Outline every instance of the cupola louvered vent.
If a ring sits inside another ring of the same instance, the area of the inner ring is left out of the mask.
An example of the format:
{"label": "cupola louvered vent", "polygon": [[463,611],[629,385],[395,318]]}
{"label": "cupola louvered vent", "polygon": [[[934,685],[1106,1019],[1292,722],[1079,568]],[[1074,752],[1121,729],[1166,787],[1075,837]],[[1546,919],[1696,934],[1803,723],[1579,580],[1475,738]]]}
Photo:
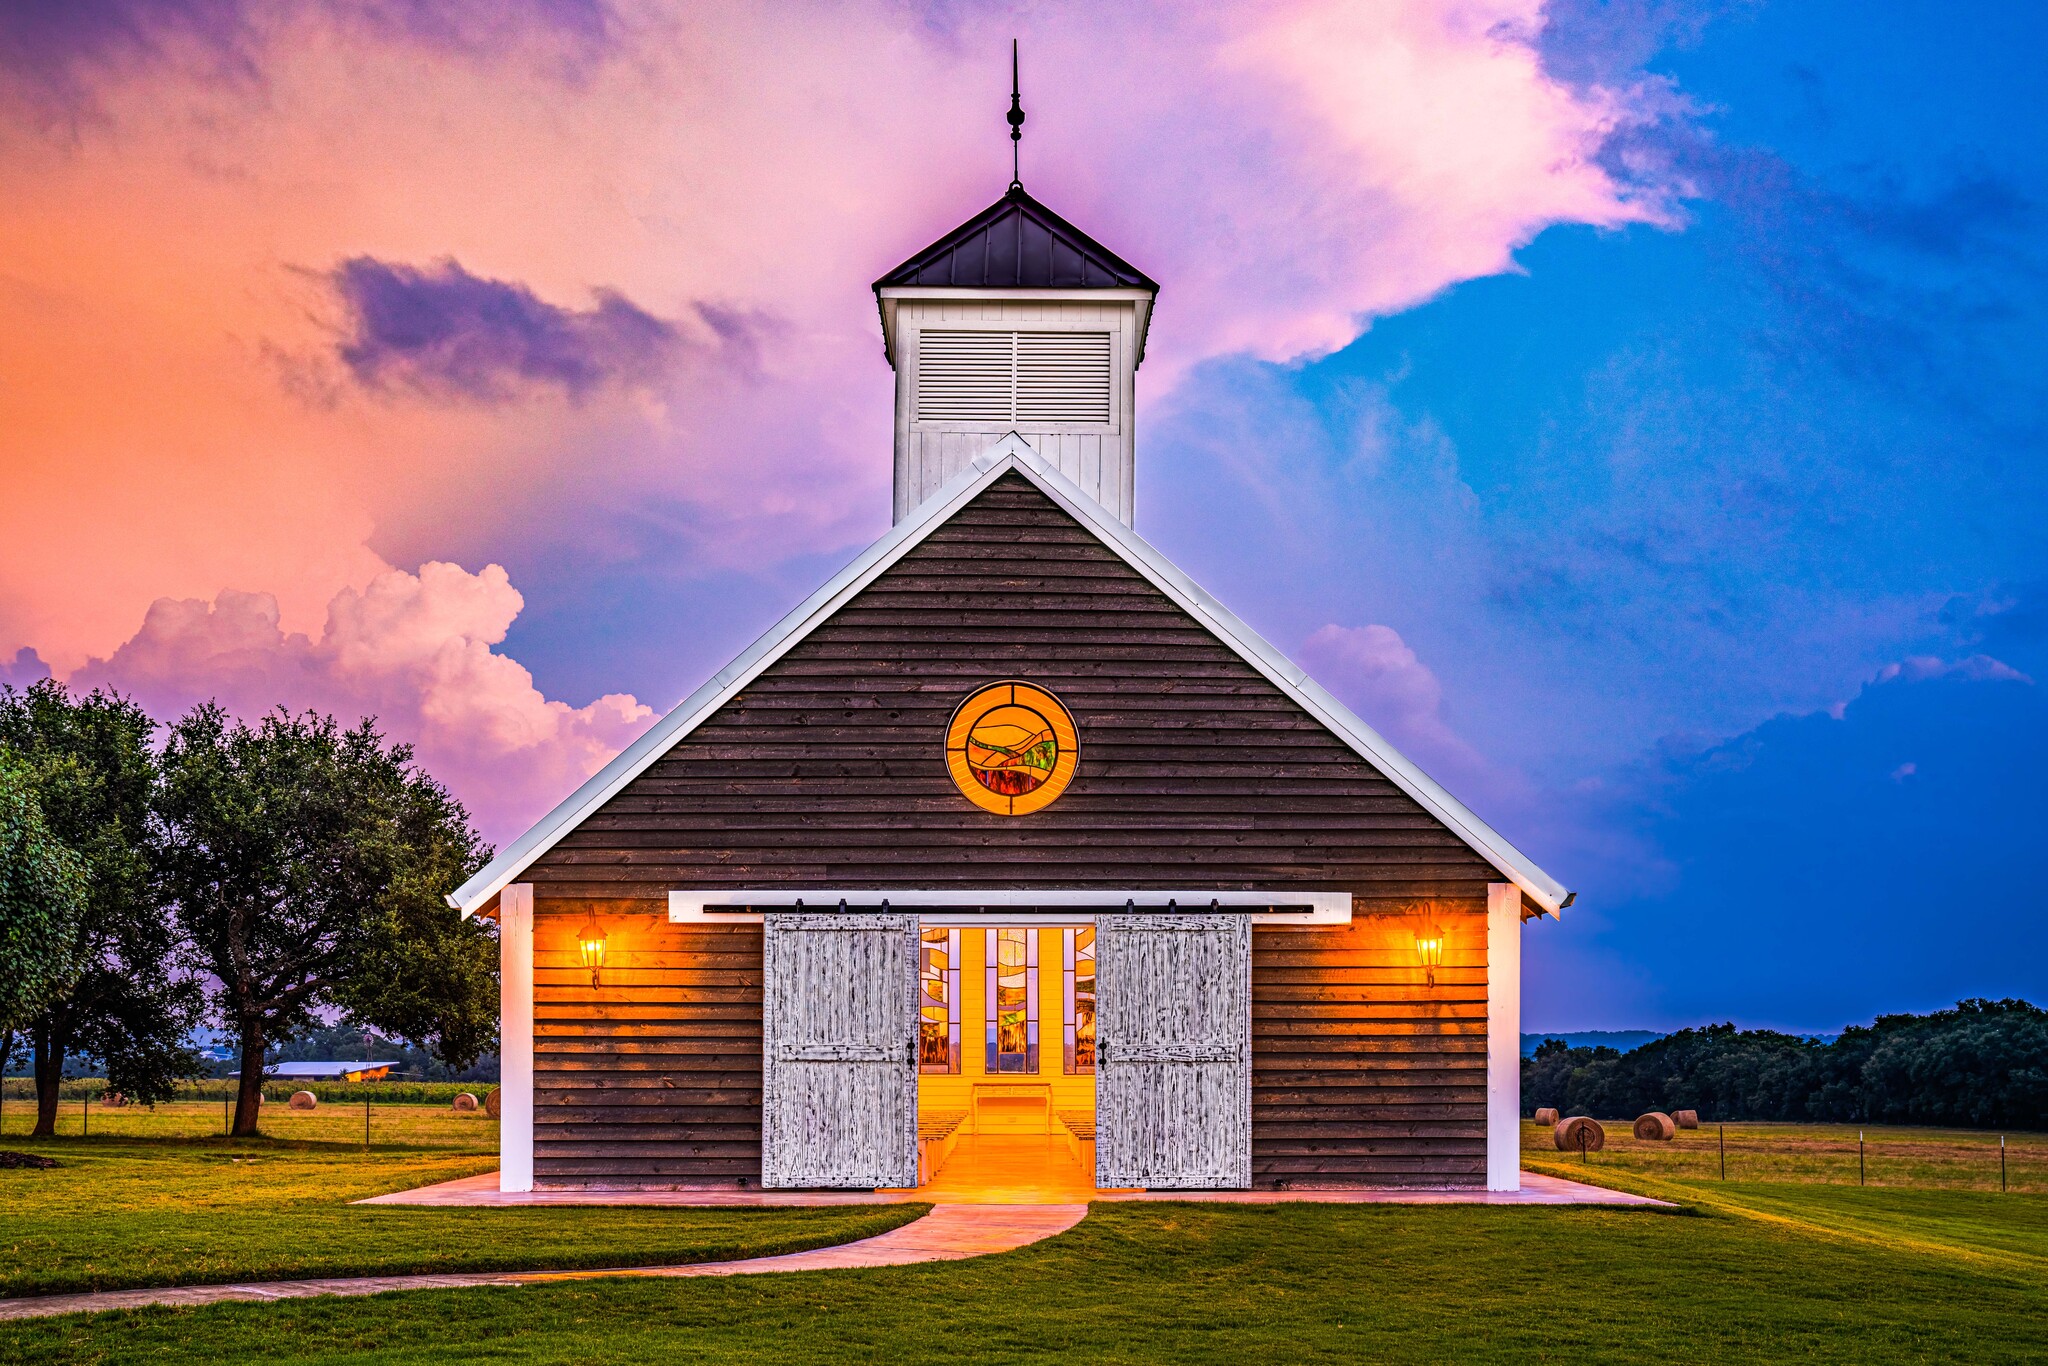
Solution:
{"label": "cupola louvered vent", "polygon": [[916,420],[922,422],[1061,424],[1108,424],[1111,420],[1112,352],[1108,332],[1030,332],[925,329],[918,348]]}
{"label": "cupola louvered vent", "polygon": [[922,333],[917,376],[918,386],[916,415],[919,421],[1012,421],[1014,408],[1015,333],[995,331],[929,330]]}
{"label": "cupola louvered vent", "polygon": [[1028,423],[1107,423],[1110,419],[1110,339],[1107,333],[1079,332],[1017,333],[1017,420]]}

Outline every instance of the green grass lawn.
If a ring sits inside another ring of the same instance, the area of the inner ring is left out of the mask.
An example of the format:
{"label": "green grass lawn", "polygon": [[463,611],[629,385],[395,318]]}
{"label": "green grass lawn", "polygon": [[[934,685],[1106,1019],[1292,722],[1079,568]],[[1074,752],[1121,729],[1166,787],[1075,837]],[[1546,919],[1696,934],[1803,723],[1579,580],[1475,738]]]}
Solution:
{"label": "green grass lawn", "polygon": [[354,1199],[495,1169],[496,1123],[434,1107],[385,1107],[372,1112],[373,1147],[362,1149],[360,1112],[264,1113],[262,1140],[228,1140],[217,1136],[218,1109],[201,1103],[92,1114],[92,1137],[27,1141],[9,1116],[3,1147],[54,1157],[64,1165],[54,1170],[0,1170],[0,1296],[253,1279],[432,1271],[567,1268],[725,1259],[833,1244],[882,1232],[920,1213],[916,1206],[800,1210],[572,1209],[429,1209],[349,1206]]}
{"label": "green grass lawn", "polygon": [[[2041,1361],[2048,1349],[2048,1195],[1957,1189],[1864,1188],[1784,1179],[1719,1183],[1620,1146],[1597,1166],[1531,1148],[1532,1164],[1681,1200],[1683,1212],[1525,1207],[1101,1204],[1070,1234],[1000,1257],[881,1270],[680,1281],[617,1280],[333,1300],[161,1309],[0,1325],[0,1361],[107,1363],[203,1358],[222,1365],[251,1361],[790,1362],[1170,1362],[1473,1361],[1642,1362],[1646,1357],[1727,1361]],[[476,1215],[487,1232],[516,1211],[416,1211],[423,1216]],[[544,1212],[604,1225],[631,1210]],[[462,1154],[428,1150],[417,1160],[461,1162]]]}
{"label": "green grass lawn", "polygon": [[[55,1363],[207,1358],[220,1363],[291,1359],[358,1362],[451,1361],[925,1362],[930,1360],[1250,1363],[1320,1361],[1641,1361],[1646,1357],[1727,1361],[2040,1361],[2048,1279],[2022,1265],[1991,1264],[1934,1247],[1882,1247],[1719,1211],[1694,1215],[1587,1209],[1354,1206],[1101,1205],[1071,1234],[1004,1256],[907,1268],[676,1282],[608,1281],[330,1301],[157,1310],[0,1327],[0,1357]],[[2039,1197],[2007,1197],[2005,1208],[2037,1207]],[[1997,1210],[1972,1216],[1999,1225]]]}

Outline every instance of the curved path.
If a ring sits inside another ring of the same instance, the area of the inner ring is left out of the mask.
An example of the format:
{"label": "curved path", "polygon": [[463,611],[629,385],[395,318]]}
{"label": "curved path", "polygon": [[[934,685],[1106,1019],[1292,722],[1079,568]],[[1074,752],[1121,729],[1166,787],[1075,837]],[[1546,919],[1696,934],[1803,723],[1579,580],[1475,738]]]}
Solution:
{"label": "curved path", "polygon": [[0,1300],[0,1320],[6,1320],[157,1305],[197,1305],[228,1301],[266,1301],[330,1295],[359,1296],[395,1291],[524,1285],[619,1276],[662,1277],[718,1276],[863,1267],[879,1267],[968,1258],[1012,1250],[1069,1230],[1087,1214],[1087,1205],[987,1205],[941,1204],[919,1219],[866,1240],[777,1256],[672,1266],[543,1272],[510,1272],[334,1278],[128,1290]]}

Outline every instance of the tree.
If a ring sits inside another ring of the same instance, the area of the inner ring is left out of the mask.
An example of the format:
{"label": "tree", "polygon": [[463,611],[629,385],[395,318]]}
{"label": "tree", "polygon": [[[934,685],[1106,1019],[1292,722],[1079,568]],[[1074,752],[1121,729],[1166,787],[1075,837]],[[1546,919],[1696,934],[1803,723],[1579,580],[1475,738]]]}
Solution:
{"label": "tree", "polygon": [[77,858],[51,834],[27,769],[6,745],[0,743],[0,1074],[12,1053],[14,1035],[75,980],[80,966],[75,950],[78,924],[85,912],[86,892],[84,873]]}
{"label": "tree", "polygon": [[75,855],[84,874],[86,899],[71,948],[80,970],[70,988],[50,1001],[28,1026],[36,1076],[38,1137],[53,1134],[66,1058],[79,1055],[105,1068],[111,1087],[146,1102],[170,1095],[176,1079],[194,1071],[198,1062],[185,1041],[199,1003],[196,983],[174,971],[177,934],[152,882],[150,813],[157,772],[150,744],[156,725],[134,702],[97,690],[76,698],[55,680],[43,680],[22,693],[0,690],[0,739],[27,765],[51,833]]}
{"label": "tree", "polygon": [[233,1133],[255,1135],[265,1050],[333,1009],[430,1050],[454,1066],[465,1066],[496,1041],[496,948],[487,930],[446,906],[445,896],[488,858],[459,803],[413,763],[409,746],[386,746],[371,720],[343,732],[331,717],[273,712],[252,729],[210,703],[197,708],[170,728],[158,808],[163,837],[162,878],[185,932],[216,984],[209,994],[218,1019],[238,1040],[240,1079]]}

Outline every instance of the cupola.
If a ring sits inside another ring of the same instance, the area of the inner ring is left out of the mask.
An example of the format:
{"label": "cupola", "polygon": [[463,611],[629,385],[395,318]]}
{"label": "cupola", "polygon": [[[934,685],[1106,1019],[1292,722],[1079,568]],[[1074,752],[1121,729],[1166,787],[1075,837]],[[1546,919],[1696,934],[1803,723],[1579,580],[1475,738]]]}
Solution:
{"label": "cupola", "polygon": [[[1151,279],[1030,196],[1015,179],[1002,199],[875,281],[886,355],[896,374],[893,519],[899,522],[996,441],[1012,431],[1128,526],[1133,520],[1134,384],[1158,287]],[[1014,139],[1024,119],[1013,89],[1011,120]]]}

